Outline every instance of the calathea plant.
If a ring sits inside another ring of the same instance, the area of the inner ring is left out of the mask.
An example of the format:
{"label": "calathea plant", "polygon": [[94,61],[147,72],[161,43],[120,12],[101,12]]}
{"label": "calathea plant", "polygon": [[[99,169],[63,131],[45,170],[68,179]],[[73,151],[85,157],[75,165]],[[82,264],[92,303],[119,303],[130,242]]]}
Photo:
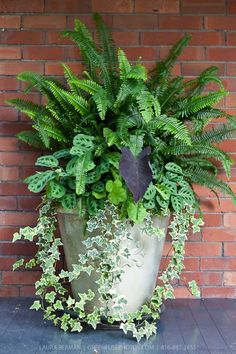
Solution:
{"label": "calathea plant", "polygon": [[[158,310],[163,300],[173,297],[172,279],[179,278],[183,268],[184,246],[190,226],[196,232],[203,223],[201,218],[194,217],[196,210],[200,211],[198,199],[193,188],[193,184],[205,185],[215,193],[219,191],[230,196],[236,202],[235,196],[228,184],[217,178],[218,169],[221,164],[229,178],[233,162],[229,156],[217,147],[217,143],[232,136],[236,126],[235,118],[214,106],[228,94],[217,75],[217,67],[209,67],[196,78],[186,81],[182,76],[172,77],[171,70],[177,58],[191,39],[187,34],[174,46],[165,60],[158,63],[149,74],[140,61],[131,65],[123,50],[115,48],[110,33],[100,16],[96,14],[97,42],[93,42],[92,35],[83,23],[76,19],[74,30],[64,32],[65,36],[70,37],[79,47],[86,70],[80,78],[63,63],[66,85],[55,79],[30,72],[19,73],[18,79],[28,83],[27,92],[35,88],[46,97],[45,104],[40,105],[21,99],[11,99],[7,102],[26,114],[33,120],[32,130],[18,133],[19,139],[36,147],[44,147],[48,152],[37,159],[36,165],[44,168],[25,179],[30,191],[43,194],[43,202],[40,207],[38,224],[33,228],[27,226],[14,235],[14,240],[23,239],[36,242],[39,248],[34,258],[27,262],[22,259],[15,263],[14,268],[41,266],[42,276],[36,284],[36,292],[44,301],[36,300],[31,308],[44,310],[46,319],[52,320],[64,330],[81,331],[85,322],[96,328],[104,316],[110,324],[118,320],[125,333],[131,331],[139,341],[144,335],[148,337],[156,331],[155,320],[159,317]],[[130,250],[126,248],[121,251],[120,245],[123,240],[135,240],[129,231],[129,225],[137,224],[148,237],[164,238],[164,229],[154,226],[153,217],[162,217],[172,215],[168,230],[172,239],[173,255],[166,269],[162,274],[151,298],[135,312],[125,312],[124,307],[127,300],[115,291],[114,287],[122,278],[124,270],[121,266],[121,259],[130,257]],[[85,252],[79,255],[77,263],[69,270],[57,270],[56,265],[60,257],[59,247],[62,241],[55,234],[56,215],[60,209],[86,221],[84,244]],[[96,297],[94,291],[79,292],[76,298],[71,297],[65,284],[94,271],[98,273],[98,289],[101,305],[93,307],[92,311],[86,311],[86,305]],[[224,117],[227,122],[209,129],[207,125],[214,119]],[[196,284],[193,280],[188,284],[193,294],[200,295]],[[207,93],[205,89],[213,81],[219,90]],[[138,328],[135,321],[150,316],[144,320]],[[115,312],[110,313],[111,303]]]}

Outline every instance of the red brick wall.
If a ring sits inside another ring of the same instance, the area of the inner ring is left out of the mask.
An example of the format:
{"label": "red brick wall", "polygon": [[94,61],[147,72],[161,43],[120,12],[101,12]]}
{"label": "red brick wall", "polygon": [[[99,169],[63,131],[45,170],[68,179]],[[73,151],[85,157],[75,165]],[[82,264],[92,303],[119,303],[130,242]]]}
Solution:
{"label": "red brick wall", "polygon": [[[75,73],[80,71],[79,51],[67,40],[60,38],[60,30],[72,27],[74,18],[78,17],[93,29],[91,13],[97,11],[103,13],[107,22],[113,29],[115,42],[126,51],[130,60],[142,56],[144,62],[149,66],[156,60],[165,55],[170,45],[174,43],[186,32],[191,33],[193,37],[190,47],[186,49],[175,68],[174,73],[192,77],[210,65],[217,65],[227,89],[232,92],[221,105],[232,113],[236,113],[236,0],[229,0],[108,0],[0,0],[0,91],[0,215],[0,296],[21,296],[33,294],[33,283],[38,276],[37,272],[29,271],[11,272],[11,265],[18,257],[31,255],[35,249],[32,244],[11,243],[12,233],[21,225],[33,225],[37,216],[35,209],[39,199],[30,193],[21,180],[31,173],[37,154],[16,139],[15,134],[28,126],[28,119],[5,104],[6,98],[21,97],[23,86],[15,78],[16,74],[24,70],[32,70],[49,75],[62,76],[60,61],[69,62]],[[203,297],[234,297],[236,293],[236,208],[229,199],[222,197],[220,207],[212,193],[202,187],[197,189],[202,198],[202,207],[204,211],[205,226],[201,233],[190,237],[186,247],[186,269],[183,281],[176,291],[177,297],[190,296],[183,284],[187,280],[196,278],[200,284]],[[236,139],[221,145],[230,153],[232,158],[236,159]],[[234,167],[230,184],[236,192],[236,169]],[[37,93],[30,93],[28,97],[36,102],[41,102]],[[170,253],[170,247],[167,243],[165,250],[166,255]]]}

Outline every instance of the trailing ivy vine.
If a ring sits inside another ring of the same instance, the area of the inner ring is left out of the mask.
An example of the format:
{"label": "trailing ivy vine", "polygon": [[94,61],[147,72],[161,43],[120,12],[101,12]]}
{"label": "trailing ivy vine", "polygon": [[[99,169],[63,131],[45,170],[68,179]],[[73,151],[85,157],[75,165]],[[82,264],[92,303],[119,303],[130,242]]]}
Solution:
{"label": "trailing ivy vine", "polygon": [[[128,249],[121,249],[120,245],[122,240],[133,239],[127,227],[128,222],[120,218],[117,207],[107,203],[104,209],[99,211],[95,216],[89,218],[87,222],[87,237],[83,242],[86,248],[86,252],[78,255],[78,263],[73,265],[73,271],[57,270],[57,264],[61,257],[60,248],[62,244],[60,238],[56,236],[56,211],[49,201],[44,201],[39,212],[38,224],[34,228],[29,227],[21,228],[14,236],[13,241],[22,240],[36,241],[38,248],[36,255],[30,261],[25,262],[23,258],[14,263],[14,270],[24,265],[25,269],[39,266],[42,271],[41,277],[36,283],[36,294],[41,299],[35,300],[31,308],[37,310],[42,309],[44,313],[44,318],[52,321],[64,331],[81,332],[85,324],[96,328],[103,318],[107,319],[108,323],[120,322],[120,328],[126,333],[131,332],[138,342],[144,335],[147,339],[156,332],[156,321],[159,317],[159,311],[163,300],[174,297],[172,281],[179,278],[184,267],[183,263],[184,257],[184,247],[190,225],[194,232],[199,231],[199,227],[202,223],[202,218],[195,218],[193,207],[187,204],[182,210],[174,214],[169,226],[169,233],[172,240],[173,254],[166,268],[158,279],[161,285],[157,285],[149,303],[145,303],[138,311],[131,313],[124,312],[124,306],[127,302],[124,296],[117,294],[115,286],[121,279],[125,268],[120,266],[121,260],[125,258],[129,260],[133,258]],[[80,275],[84,273],[91,274],[95,269],[98,274],[98,290],[101,306],[94,306],[92,312],[86,311],[86,307],[96,295],[90,288],[87,292],[78,293],[78,299],[76,300],[70,296],[66,284],[75,279],[79,281]],[[165,236],[162,229],[154,227],[151,216],[147,214],[142,227],[149,237],[157,237],[161,239]],[[194,281],[188,283],[193,295],[199,296],[199,291]],[[141,325],[137,326],[137,321],[141,321]]]}

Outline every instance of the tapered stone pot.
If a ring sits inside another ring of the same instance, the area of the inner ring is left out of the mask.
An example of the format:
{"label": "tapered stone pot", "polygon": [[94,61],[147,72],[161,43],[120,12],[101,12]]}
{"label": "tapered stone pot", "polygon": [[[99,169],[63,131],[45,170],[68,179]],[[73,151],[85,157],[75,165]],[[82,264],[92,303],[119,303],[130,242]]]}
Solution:
{"label": "tapered stone pot", "polygon": [[[155,287],[161,259],[165,237],[159,240],[156,236],[151,237],[141,230],[140,225],[134,225],[128,224],[128,230],[133,235],[133,240],[124,240],[119,247],[128,248],[131,255],[131,260],[120,264],[124,271],[120,283],[116,285],[116,289],[119,295],[125,296],[127,302],[124,306],[124,312],[132,312],[138,310],[147,301],[151,299]],[[58,217],[59,227],[63,244],[67,267],[70,272],[73,268],[72,264],[78,264],[78,255],[86,252],[85,245],[81,242],[92,235],[85,233],[86,222],[84,218],[79,218],[77,214],[70,213],[58,212]],[[73,295],[76,300],[78,299],[78,292],[85,292],[90,288],[95,294],[95,298],[84,308],[88,312],[92,311],[94,304],[98,307],[102,305],[99,299],[97,279],[97,273],[92,272],[90,276],[86,274],[82,274],[79,278],[71,282],[71,286]],[[166,236],[169,221],[169,217],[153,217],[154,226],[163,228]],[[110,314],[112,314],[112,308],[110,308]]]}

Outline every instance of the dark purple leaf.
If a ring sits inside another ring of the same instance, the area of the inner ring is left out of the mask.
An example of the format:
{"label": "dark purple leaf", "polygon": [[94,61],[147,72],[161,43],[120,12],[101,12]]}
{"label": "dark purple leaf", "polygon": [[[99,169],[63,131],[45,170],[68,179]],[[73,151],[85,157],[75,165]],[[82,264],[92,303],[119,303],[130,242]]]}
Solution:
{"label": "dark purple leaf", "polygon": [[151,151],[151,147],[145,147],[136,158],[128,148],[121,148],[122,155],[119,168],[121,176],[123,177],[128,188],[133,195],[135,203],[136,201],[137,203],[139,199],[143,197],[149,185],[153,178],[152,173],[149,162],[149,155]]}

